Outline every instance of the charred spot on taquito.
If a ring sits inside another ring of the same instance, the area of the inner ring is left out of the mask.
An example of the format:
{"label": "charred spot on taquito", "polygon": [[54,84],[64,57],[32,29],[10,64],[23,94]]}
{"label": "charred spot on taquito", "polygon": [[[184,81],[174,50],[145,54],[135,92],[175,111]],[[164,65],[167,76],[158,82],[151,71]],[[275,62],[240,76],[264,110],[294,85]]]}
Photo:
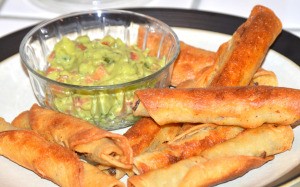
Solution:
{"label": "charred spot on taquito", "polygon": [[138,107],[139,103],[140,105],[140,100],[138,99],[134,104],[132,108],[133,111],[136,111]]}
{"label": "charred spot on taquito", "polygon": [[112,176],[115,176],[116,174],[116,168],[110,168],[108,169],[107,170],[108,174]]}
{"label": "charred spot on taquito", "polygon": [[173,155],[168,155],[168,159],[170,164],[172,164],[176,163],[182,159]]}
{"label": "charred spot on taquito", "polygon": [[265,158],[267,157],[267,154],[265,150],[260,156],[260,157]]}

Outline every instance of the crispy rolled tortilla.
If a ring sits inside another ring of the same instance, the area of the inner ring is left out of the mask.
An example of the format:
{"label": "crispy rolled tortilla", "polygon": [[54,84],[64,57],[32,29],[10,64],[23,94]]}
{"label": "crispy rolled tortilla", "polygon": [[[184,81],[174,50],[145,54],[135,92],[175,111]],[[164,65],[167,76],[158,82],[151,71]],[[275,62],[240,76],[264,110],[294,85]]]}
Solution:
{"label": "crispy rolled tortilla", "polygon": [[21,112],[17,117],[15,117],[11,123],[11,125],[17,127],[17,128],[26,129],[30,130],[31,128],[29,120],[29,111],[25,111]]}
{"label": "crispy rolled tortilla", "polygon": [[261,166],[274,157],[260,158],[262,157],[240,156],[233,156],[231,157],[222,157],[215,159],[207,160],[209,161],[191,167],[179,184],[178,187],[203,187],[212,186],[232,180],[242,176],[251,170],[257,168]]}
{"label": "crispy rolled tortilla", "polygon": [[258,70],[262,63],[270,47],[282,30],[282,25],[280,21],[273,11],[263,6],[258,5],[254,7],[249,17],[234,33],[229,41],[222,44],[219,48],[215,55],[215,61],[211,66],[207,66],[194,76],[194,78],[183,81],[176,87],[180,88],[196,88],[212,86],[245,86],[249,85],[254,75]]}
{"label": "crispy rolled tortilla", "polygon": [[[127,187],[153,187],[151,186],[159,187],[170,186],[174,187],[185,186],[184,182],[191,179],[191,177],[197,177],[189,181],[192,186],[208,186],[219,183],[225,182],[231,179],[236,178],[244,174],[250,170],[259,167],[268,161],[273,158],[271,157],[264,158],[244,156],[222,157],[215,159],[209,160],[204,158],[200,156],[196,156],[188,159],[183,160],[176,163],[167,167],[151,171],[147,173],[130,177],[127,182]],[[197,182],[196,185],[193,181]],[[199,178],[203,180],[195,179]]]}
{"label": "crispy rolled tortilla", "polygon": [[211,159],[219,157],[220,155],[225,156],[241,155],[256,156],[268,156],[275,155],[282,152],[286,151],[290,149],[292,145],[294,137],[294,133],[290,125],[284,126],[278,126],[271,124],[266,124],[259,127],[252,129],[248,129],[244,131],[238,135],[234,138],[210,148],[205,150],[200,154],[207,159]]}
{"label": "crispy rolled tortilla", "polygon": [[273,11],[263,6],[258,5],[253,8],[249,17],[246,22],[241,25],[234,33],[230,41],[220,48],[217,55],[215,65],[215,75],[211,77],[213,78],[208,86],[248,86],[255,73],[261,65],[270,47],[282,30],[282,25],[280,20],[274,13]]}
{"label": "crispy rolled tortilla", "polygon": [[154,150],[158,149],[174,139],[180,132],[181,130],[181,124],[175,124],[171,123],[173,124],[168,124],[164,126],[159,126],[161,127],[160,131],[156,134],[154,138],[149,145],[143,152],[150,152]]}
{"label": "crispy rolled tortilla", "polygon": [[210,66],[203,68],[197,75],[195,78],[196,79],[190,79],[182,82],[175,87],[177,88],[203,88],[208,87],[210,82],[212,78],[210,78],[214,75],[213,66]]}
{"label": "crispy rolled tortilla", "polygon": [[0,132],[0,154],[28,169],[33,171],[41,177],[49,180],[63,187],[77,187],[112,186],[110,187],[125,186],[121,182],[114,178],[103,173],[97,168],[84,162],[80,161],[76,154],[68,149],[46,140],[38,134],[32,131],[26,130],[12,130],[10,131]]}
{"label": "crispy rolled tortilla", "polygon": [[254,75],[249,85],[254,86],[252,85],[257,85],[274,86],[278,86],[278,81],[277,77],[274,72],[262,69],[261,67]]}
{"label": "crispy rolled tortilla", "polygon": [[266,124],[257,128],[251,129],[247,129],[240,133],[235,137],[224,142],[213,146],[203,151],[199,156],[191,157],[161,169],[149,171],[148,173],[130,177],[128,181],[129,186],[207,186],[211,186],[231,180],[241,176],[250,170],[259,167],[269,160],[273,159],[276,154],[281,153],[291,148],[293,140],[293,132],[291,126],[278,126],[271,124]]}
{"label": "crispy rolled tortilla", "polygon": [[196,156],[198,157],[192,157],[188,159],[183,160],[164,168],[159,169],[150,171],[144,174],[138,175],[133,176],[128,178],[127,185],[129,187],[151,187],[156,186],[154,187],[165,186],[170,186],[174,187],[179,184],[180,181],[185,175],[191,167],[195,165],[206,161],[207,159],[204,158],[200,156]]}
{"label": "crispy rolled tortilla", "polygon": [[203,124],[201,125],[196,125],[185,132],[176,137],[171,141],[156,149],[152,151],[146,152],[138,156],[134,157],[134,172],[138,174],[142,174],[152,170],[158,169],[175,163],[181,160],[197,155],[201,154],[202,151],[211,147],[219,143],[223,142],[236,136],[244,130],[243,128],[230,126],[219,126],[212,124]]}
{"label": "crispy rolled tortilla", "polygon": [[10,123],[6,122],[4,118],[0,117],[0,132],[5,131],[13,130],[17,130],[18,128],[14,126],[13,127]]}
{"label": "crispy rolled tortilla", "polygon": [[141,118],[141,119],[137,121],[134,125],[130,127],[126,133],[124,133],[124,135],[128,140],[133,151],[133,156],[137,156],[147,148],[153,140],[158,132],[159,132],[161,128],[153,119],[149,118]]}
{"label": "crispy rolled tortilla", "polygon": [[[185,43],[186,42],[180,41],[180,53],[178,57],[174,63],[174,66],[171,79],[171,85],[176,86],[182,82],[187,80],[194,79],[197,74],[205,67],[213,65],[216,56],[214,52],[207,50],[195,47]],[[155,32],[151,32],[148,28],[140,27],[138,36],[137,45],[142,49],[149,49],[149,54],[153,56],[157,56],[159,50],[162,43],[162,51],[160,55],[165,54],[168,47],[171,47],[167,40],[159,33]]]}
{"label": "crispy rolled tortilla", "polygon": [[29,111],[29,118],[31,129],[40,134],[49,141],[55,142],[72,150],[85,155],[89,159],[103,165],[127,169],[132,168],[132,150],[127,139],[124,136],[106,131],[95,126],[83,120],[61,113],[52,110],[46,109],[34,104]]}
{"label": "crispy rolled tortilla", "polygon": [[164,126],[160,126],[151,118],[142,118],[130,128],[128,130],[124,135],[128,140],[133,150],[133,155],[134,157],[144,152],[153,150],[162,145],[172,140],[178,135],[181,130],[181,124],[169,124]]}
{"label": "crispy rolled tortilla", "polygon": [[208,88],[186,89],[169,89],[165,88],[159,89],[150,89],[140,90],[135,92],[135,98],[134,115],[141,116],[150,116],[160,125],[171,123],[179,123],[183,122],[198,123],[214,123],[220,125],[233,125],[240,126],[244,128],[255,128],[265,123],[269,123],[281,125],[289,125],[300,119],[300,90],[280,87],[260,86],[248,86],[246,87],[222,87]]}
{"label": "crispy rolled tortilla", "polygon": [[176,86],[183,82],[184,82],[188,80],[193,80],[200,73],[202,69],[206,67],[214,65],[216,53],[203,49],[192,46],[183,42],[180,43],[180,48],[181,50],[179,55],[176,61],[175,61],[171,80],[171,84],[172,86]]}
{"label": "crispy rolled tortilla", "polygon": [[[278,86],[278,81],[277,77],[275,73],[271,71],[265,70],[262,68],[260,68],[253,76],[251,81],[249,85],[253,86],[255,85],[274,86]],[[195,79],[191,79],[183,82],[179,84],[176,88],[204,88],[209,86],[208,82],[207,82],[212,70],[211,67],[204,67],[199,74]]]}

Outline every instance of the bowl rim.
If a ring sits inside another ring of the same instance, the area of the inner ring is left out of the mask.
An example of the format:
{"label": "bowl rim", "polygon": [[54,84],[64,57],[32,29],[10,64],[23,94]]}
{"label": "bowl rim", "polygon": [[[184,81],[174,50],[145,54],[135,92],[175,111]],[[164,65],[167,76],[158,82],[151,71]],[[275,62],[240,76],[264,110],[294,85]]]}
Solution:
{"label": "bowl rim", "polygon": [[[160,20],[150,16],[132,11],[125,10],[111,9],[106,10],[104,9],[95,9],[97,10],[79,11],[66,14],[47,20],[43,21],[34,27],[25,35],[20,44],[19,50],[19,54],[21,58],[21,61],[26,67],[30,72],[42,79],[53,84],[68,88],[74,89],[85,90],[110,90],[117,89],[134,85],[138,83],[145,82],[148,80],[150,80],[160,74],[166,69],[174,63],[178,56],[180,52],[180,41],[177,35],[171,27],[165,23]],[[168,63],[163,67],[154,73],[136,80],[131,81],[123,83],[110,85],[98,85],[96,86],[76,85],[60,82],[46,77],[42,75],[29,65],[26,60],[27,58],[24,51],[25,45],[35,32],[36,32],[48,24],[64,19],[78,16],[88,14],[102,14],[105,13],[116,13],[129,14],[149,19],[159,24],[168,29],[171,34],[175,39],[176,44],[172,47],[175,47],[175,53]]]}

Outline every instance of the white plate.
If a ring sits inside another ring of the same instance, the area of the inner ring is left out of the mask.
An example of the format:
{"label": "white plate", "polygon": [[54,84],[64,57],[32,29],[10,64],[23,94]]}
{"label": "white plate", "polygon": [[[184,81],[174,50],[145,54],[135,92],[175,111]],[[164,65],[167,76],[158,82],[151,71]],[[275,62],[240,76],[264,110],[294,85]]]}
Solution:
{"label": "white plate", "polygon": [[[20,62],[19,54],[17,54],[0,63],[0,82],[1,86],[0,99],[0,116],[10,122],[21,112],[29,109],[36,100],[34,96],[27,76]],[[275,181],[284,176],[294,168],[300,164],[300,127],[294,128],[295,137],[292,149],[283,153],[276,155],[275,159],[267,163],[261,167],[253,170],[244,175],[244,176],[232,181],[219,185],[223,187],[238,187],[243,186],[247,187],[260,186],[264,186]],[[57,186],[50,181],[42,179],[37,175],[30,171],[20,166],[1,156],[0,157],[0,186],[13,187],[18,187],[22,184],[22,187],[32,187],[36,186],[51,187]],[[263,65],[265,69],[274,71],[279,79],[279,86],[294,88],[300,89],[300,68],[294,63],[287,58],[272,50],[270,50]],[[180,39],[181,40],[189,44],[209,50],[216,51],[220,44],[228,40],[230,36],[218,33],[184,28],[174,28]],[[115,131],[118,133],[124,133],[126,129]],[[126,176],[121,180],[126,182]]]}

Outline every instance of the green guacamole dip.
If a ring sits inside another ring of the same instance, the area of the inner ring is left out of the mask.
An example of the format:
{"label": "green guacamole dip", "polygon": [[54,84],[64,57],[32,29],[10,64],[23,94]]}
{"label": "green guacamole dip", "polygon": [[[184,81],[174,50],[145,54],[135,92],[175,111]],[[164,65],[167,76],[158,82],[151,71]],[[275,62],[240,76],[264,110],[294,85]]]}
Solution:
{"label": "green guacamole dip", "polygon": [[89,40],[91,39],[87,36],[79,36],[75,41],[71,40],[65,37],[55,45],[54,49],[48,58],[49,66],[45,74],[49,78],[62,82],[75,85],[83,85],[87,86],[90,85],[94,86],[119,84],[132,81],[149,75],[157,71],[164,66],[164,60],[159,60],[155,57],[149,56],[147,50],[143,51],[136,46],[128,46],[120,39],[107,36],[102,39]]}
{"label": "green guacamole dip", "polygon": [[[128,46],[120,39],[107,36],[102,39],[91,40],[88,36],[80,36],[74,40],[64,37],[55,45],[53,50],[48,57],[49,66],[42,74],[53,80],[74,85],[89,86],[102,86],[119,84],[139,79],[149,75],[157,71],[163,67],[165,62],[164,58],[160,59],[148,55],[148,51],[139,49],[137,46]],[[56,85],[50,85],[46,96],[47,104],[62,112],[81,118],[97,125],[102,128],[109,130],[113,130],[131,125],[137,118],[132,115],[132,103],[134,91],[141,88],[154,87],[155,84],[159,84],[158,80],[153,80],[137,85],[133,85],[118,89],[108,90],[93,90],[75,89],[63,87]]]}

